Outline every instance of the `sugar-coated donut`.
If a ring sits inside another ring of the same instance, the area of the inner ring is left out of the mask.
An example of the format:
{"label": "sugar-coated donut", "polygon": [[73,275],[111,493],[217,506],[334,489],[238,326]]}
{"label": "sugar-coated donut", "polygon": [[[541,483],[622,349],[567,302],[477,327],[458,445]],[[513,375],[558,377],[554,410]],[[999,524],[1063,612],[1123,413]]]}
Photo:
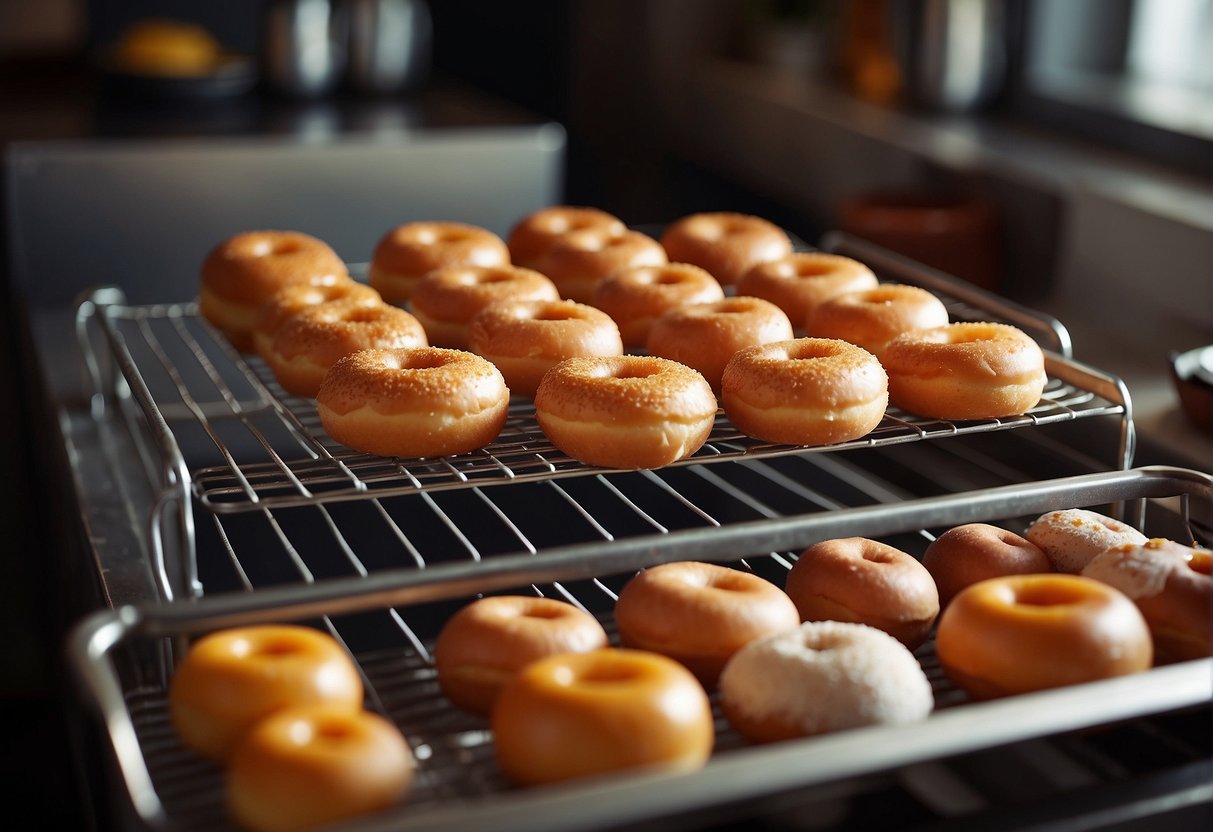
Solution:
{"label": "sugar-coated donut", "polygon": [[708,384],[698,372],[676,362],[649,356],[624,355],[611,357],[570,359],[557,365],[545,375],[535,395],[536,418],[542,430],[557,448],[574,458],[591,465],[624,469],[656,468],[690,456],[702,446],[711,432],[717,411],[717,402]]}
{"label": "sugar-coated donut", "polygon": [[678,361],[700,371],[715,390],[719,390],[725,366],[737,351],[744,348],[793,338],[793,328],[786,314],[775,305],[759,298],[738,296],[676,309],[665,313],[653,323],[646,345],[650,354]]}
{"label": "sugar-coated donut", "polygon": [[527,786],[639,767],[686,771],[700,768],[709,757],[714,741],[714,725],[708,697],[696,678],[679,663],[657,654],[629,649],[608,648],[587,653],[567,653],[543,659],[524,667],[503,689],[491,718],[498,764],[509,781]]}
{"label": "sugar-coated donut", "polygon": [[261,305],[280,289],[292,285],[328,285],[349,280],[346,265],[326,243],[310,235],[291,231],[249,231],[227,238],[209,252],[202,265],[199,310],[203,317],[224,333],[234,346],[246,353],[252,349],[252,329]]}
{"label": "sugar-coated donut", "polygon": [[383,302],[378,292],[366,285],[350,280],[332,284],[318,285],[300,285],[290,286],[278,291],[265,302],[258,312],[252,331],[253,346],[256,352],[264,358],[270,351],[273,337],[285,321],[308,308],[336,301],[346,301],[363,306],[377,306]]}
{"label": "sugar-coated donut", "polygon": [[905,332],[934,328],[948,324],[949,316],[946,307],[933,293],[919,287],[896,284],[884,284],[865,290],[837,295],[816,306],[805,319],[807,332],[812,336],[845,340],[867,349],[879,358],[890,340]]}
{"label": "sugar-coated donut", "polygon": [[1142,545],[1149,539],[1138,530],[1122,522],[1093,511],[1082,509],[1067,509],[1045,513],[1035,520],[1025,532],[1025,537],[1043,551],[1058,572],[1079,574],[1094,557],[1109,549],[1123,545]]}
{"label": "sugar-coated donut", "polygon": [[371,286],[377,289],[387,302],[402,306],[407,303],[418,281],[426,274],[437,269],[454,266],[494,267],[508,265],[510,261],[509,250],[501,238],[484,228],[463,223],[441,222],[412,222],[397,226],[383,236],[375,248],[369,268],[368,279]]}
{"label": "sugar-coated donut", "polygon": [[939,597],[933,578],[923,565],[911,555],[879,541],[856,537],[821,541],[804,550],[787,575],[786,590],[804,621],[830,620],[866,624],[888,633],[912,650],[924,642],[939,612]]}
{"label": "sugar-coated donut", "polygon": [[626,230],[621,233],[595,229],[570,232],[554,241],[539,259],[536,269],[547,276],[555,283],[562,298],[584,303],[590,303],[596,285],[607,276],[624,269],[665,264],[667,260],[665,251],[657,241],[640,232]]}
{"label": "sugar-coated donut", "polygon": [[1153,636],[1156,662],[1160,664],[1209,657],[1213,651],[1213,579],[1209,574],[1213,551],[1191,547],[1169,540],[1154,537],[1143,544],[1122,544],[1097,555],[1083,568],[1082,575],[1113,586],[1134,601],[1146,620]]}
{"label": "sugar-coated donut", "polygon": [[232,753],[226,778],[226,797],[229,810],[242,827],[253,832],[295,832],[380,811],[400,802],[409,793],[416,763],[406,741],[394,725],[377,714],[315,706],[290,708],[276,713],[257,723],[237,744]]}
{"label": "sugar-coated donut", "polygon": [[572,357],[613,356],[622,354],[623,346],[617,326],[608,314],[587,305],[564,299],[560,301],[504,301],[492,304],[476,315],[469,327],[469,349],[493,362],[501,371],[514,395],[532,397],[545,373],[558,363]]}
{"label": "sugar-coated donut", "polygon": [[724,298],[723,288],[706,270],[686,263],[670,263],[659,266],[643,266],[623,270],[607,277],[595,286],[591,304],[609,314],[619,327],[624,344],[628,346],[644,346],[654,321],[666,312],[694,304],[718,301]]}
{"label": "sugar-coated donut", "polygon": [[219,630],[196,641],[171,677],[169,691],[170,719],[184,745],[201,755],[214,760],[224,760],[240,737],[256,722],[283,708],[307,705],[325,705],[352,712],[362,708],[364,690],[358,670],[345,650],[331,637],[308,627],[285,625],[267,625]]}
{"label": "sugar-coated donut", "polygon": [[970,585],[989,578],[1018,574],[1037,574],[1053,572],[1055,568],[1042,550],[1032,542],[1006,529],[983,523],[973,523],[955,527],[938,536],[924,552],[922,562],[934,579],[939,595],[941,606],[946,606],[957,593]]}
{"label": "sugar-coated donut", "polygon": [[489,714],[503,686],[523,667],[536,660],[561,653],[591,651],[609,646],[605,630],[592,615],[568,603],[542,596],[486,596],[464,607],[447,621],[436,640],[433,655],[437,677],[444,694],[457,706],[476,713]]}
{"label": "sugar-coated donut", "polygon": [[737,282],[737,294],[760,297],[776,304],[786,313],[795,327],[803,327],[813,311],[821,304],[844,293],[873,289],[879,284],[876,276],[865,264],[845,256],[821,252],[795,252],[779,259],[760,263],[745,272]]}
{"label": "sugar-coated donut", "polygon": [[924,720],[935,707],[931,685],[913,654],[893,637],[867,625],[834,621],[807,622],[797,628],[756,640],[740,650],[724,668],[719,683],[721,706],[730,724],[751,742],[772,742],[877,724],[901,724]]}
{"label": "sugar-coated donut", "polygon": [[916,415],[943,419],[978,419],[1006,417],[1023,414],[1039,403],[1047,379],[1042,350],[1032,338],[1017,328],[1007,324],[962,322],[929,329],[903,333],[888,342],[880,358],[888,374],[890,400],[896,406]]}
{"label": "sugar-coated donut", "polygon": [[791,241],[785,232],[775,224],[759,217],[729,212],[705,212],[686,216],[668,226],[659,239],[671,261],[690,263],[704,268],[721,283],[727,285],[735,284],[748,270],[759,263],[786,257],[792,252]]}
{"label": "sugar-coated donut", "polygon": [[950,679],[974,698],[983,699],[1042,690],[1149,670],[1152,658],[1151,634],[1144,619],[1133,602],[1118,590],[1094,580],[1071,574],[1008,575],[975,583],[955,596],[939,618],[936,634],[936,654]]}
{"label": "sugar-coated donut", "polygon": [[604,232],[613,235],[623,234],[627,229],[622,221],[609,213],[596,208],[558,205],[541,209],[526,216],[513,227],[506,238],[513,264],[536,270],[542,257],[555,242],[569,233],[588,230]]}
{"label": "sugar-coated donut", "polygon": [[474,316],[494,302],[509,300],[526,301],[559,301],[558,289],[548,278],[536,271],[512,266],[488,267],[457,266],[430,272],[418,282],[411,298],[411,309],[424,328],[431,346],[467,349],[469,324]]}
{"label": "sugar-coated donut", "polygon": [[438,457],[471,451],[491,443],[500,432],[508,415],[509,391],[499,371],[489,362],[469,352],[436,348],[358,351],[337,362],[326,375],[317,394],[317,410],[324,429],[332,439],[358,451],[385,456],[416,457]]}
{"label": "sugar-coated donut", "polygon": [[839,340],[806,338],[766,344],[739,350],[727,364],[720,383],[723,408],[735,426],[747,435],[771,442],[807,445],[822,445],[858,439],[873,431],[884,417],[888,402],[887,375],[877,359],[861,348]]}
{"label": "sugar-coated donut", "polygon": [[427,341],[424,329],[414,316],[400,308],[381,303],[368,306],[355,299],[322,304],[303,310],[286,320],[271,339],[264,359],[283,388],[293,395],[315,397],[328,370],[344,356],[363,349],[394,349],[426,347]]}
{"label": "sugar-coated donut", "polygon": [[692,671],[708,690],[714,689],[722,667],[735,652],[756,638],[796,628],[801,622],[797,609],[785,593],[770,582],[751,573],[711,563],[677,562],[652,567],[637,574],[622,588],[615,606],[616,623],[623,646],[652,651],[675,659]]}

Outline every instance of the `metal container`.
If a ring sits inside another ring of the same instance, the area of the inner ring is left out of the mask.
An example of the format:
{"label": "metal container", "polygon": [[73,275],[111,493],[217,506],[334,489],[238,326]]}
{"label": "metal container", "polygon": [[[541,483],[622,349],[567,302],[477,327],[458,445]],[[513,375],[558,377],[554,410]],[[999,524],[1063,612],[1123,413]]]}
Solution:
{"label": "metal container", "polygon": [[322,96],[332,91],[340,80],[345,67],[347,33],[343,8],[329,0],[272,0],[266,5],[263,23],[261,56],[266,84],[272,91],[293,97],[310,98]]}
{"label": "metal container", "polygon": [[988,104],[1002,91],[1006,73],[1007,51],[1007,12],[1005,0],[895,0],[890,7],[890,21],[905,92],[912,102],[930,109],[946,112],[972,111]]}
{"label": "metal container", "polygon": [[432,32],[432,21],[428,5],[422,0],[346,0],[343,4],[349,27],[348,80],[354,90],[367,94],[391,94],[416,87],[427,75],[430,63]]}

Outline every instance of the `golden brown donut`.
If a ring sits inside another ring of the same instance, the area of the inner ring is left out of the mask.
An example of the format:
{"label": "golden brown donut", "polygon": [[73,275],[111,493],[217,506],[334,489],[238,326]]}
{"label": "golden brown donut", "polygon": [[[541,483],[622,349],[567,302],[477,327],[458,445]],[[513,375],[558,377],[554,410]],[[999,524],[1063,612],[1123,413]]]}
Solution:
{"label": "golden brown donut", "polygon": [[648,356],[623,356],[569,359],[557,365],[545,375],[535,395],[536,418],[545,435],[565,454],[590,465],[625,469],[656,468],[690,456],[702,446],[711,432],[717,411],[716,399],[707,383],[699,373],[676,362]]}
{"label": "golden brown donut", "polygon": [[880,358],[888,341],[905,332],[945,326],[949,321],[947,309],[940,300],[927,290],[914,286],[895,284],[884,284],[867,290],[837,295],[816,306],[805,319],[807,332],[814,337],[838,338],[862,347]]}
{"label": "golden brown donut", "polygon": [[1028,335],[1011,325],[995,323],[955,323],[931,329],[904,333],[887,343],[881,358],[889,377],[889,396],[894,405],[916,415],[943,419],[979,419],[1009,417],[1025,413],[1039,402],[1047,379],[1042,350]]}
{"label": "golden brown donut", "polygon": [[325,285],[299,285],[287,287],[279,291],[263,304],[257,315],[252,332],[253,345],[256,352],[264,358],[270,350],[273,336],[286,320],[307,308],[336,301],[350,301],[361,306],[376,306],[383,302],[378,292],[368,286],[351,280]]}
{"label": "golden brown donut", "polygon": [[544,208],[527,215],[512,228],[507,237],[507,243],[513,264],[536,270],[542,257],[555,242],[571,232],[590,230],[616,235],[622,234],[627,230],[625,224],[615,216],[596,208],[560,205]]}
{"label": "golden brown donut", "polygon": [[468,331],[471,319],[490,304],[505,300],[532,301],[559,301],[557,288],[548,278],[536,271],[512,266],[486,267],[459,266],[434,271],[422,278],[415,287],[411,300],[411,310],[424,327],[431,345],[466,349],[468,345]]}
{"label": "golden brown donut", "polygon": [[468,452],[491,443],[501,431],[508,414],[509,391],[499,371],[491,363],[469,352],[438,348],[360,350],[338,361],[324,378],[316,397],[318,414],[324,429],[334,440],[362,452],[384,456],[415,457],[436,457]]}
{"label": "golden brown donut", "polygon": [[867,624],[888,633],[912,650],[925,640],[940,610],[937,588],[929,572],[914,557],[891,546],[869,539],[856,537],[823,541],[806,548],[788,574],[786,590],[804,621],[830,620]]}
{"label": "golden brown donut", "polygon": [[622,355],[623,347],[617,326],[606,313],[584,304],[564,300],[560,301],[502,301],[485,308],[473,318],[469,328],[469,349],[491,361],[501,370],[514,395],[532,397],[545,373],[557,363],[573,357]]}
{"label": "golden brown donut", "polygon": [[792,326],[786,315],[775,305],[762,299],[742,296],[682,308],[667,312],[653,323],[646,345],[648,353],[680,362],[700,371],[715,390],[719,391],[725,366],[738,350],[756,345],[788,340],[794,336]]}
{"label": "golden brown donut", "polygon": [[793,252],[791,242],[786,233],[773,223],[755,216],[726,212],[703,212],[684,217],[668,226],[660,240],[671,262],[690,263],[704,268],[722,284],[729,285],[736,284],[744,274],[756,264],[785,257]]}
{"label": "golden brown donut", "polygon": [[738,351],[724,368],[721,385],[723,407],[733,424],[747,435],[771,442],[806,445],[820,445],[848,441],[865,436],[879,425],[886,411],[888,400],[886,372],[874,356],[860,348],[839,340],[805,338],[760,345]]}
{"label": "golden brown donut", "polygon": [[591,301],[592,305],[608,313],[619,327],[624,344],[628,346],[644,346],[653,322],[665,312],[694,304],[718,301],[724,298],[723,288],[707,271],[689,264],[671,263],[660,266],[643,266],[623,270],[607,277],[596,285]]}
{"label": "golden brown donut", "polygon": [[[845,256],[820,252],[796,252],[781,258],[757,264],[744,273],[737,283],[737,294],[759,297],[776,304],[785,312],[796,327],[802,327],[815,309],[823,303],[844,293],[873,289],[879,285],[876,276],[865,264]],[[821,337],[837,337],[829,334]]]}
{"label": "golden brown donut", "polygon": [[368,274],[369,283],[390,303],[403,306],[410,298],[417,282],[426,274],[440,268],[459,266],[495,267],[509,265],[509,250],[499,236],[483,228],[458,222],[412,222],[397,226],[381,238],[374,251]]}
{"label": "golden brown donut", "polygon": [[396,727],[383,717],[361,710],[352,711],[319,706],[285,708],[257,723],[238,743],[231,756],[226,782],[226,798],[230,812],[243,828],[256,832],[293,832],[381,811],[403,800],[412,785],[415,764],[411,749]]}
{"label": "golden brown donut", "polygon": [[223,332],[236,348],[248,353],[252,348],[251,332],[261,305],[280,289],[294,285],[328,285],[349,280],[346,265],[327,244],[313,236],[291,231],[251,231],[229,237],[210,251],[202,264],[199,310],[204,318]]}
{"label": "golden brown donut", "polygon": [[169,691],[170,719],[184,745],[204,757],[223,761],[239,739],[253,724],[284,708],[308,705],[326,705],[350,712],[362,709],[363,687],[358,670],[345,650],[333,638],[308,627],[285,625],[268,625],[227,629],[210,634],[195,642],[172,676]]}
{"label": "golden brown donut", "polygon": [[981,581],[958,593],[940,617],[936,633],[936,654],[951,680],[975,698],[985,699],[1052,688],[1144,671],[1151,667],[1152,645],[1148,626],[1133,602],[1117,590],[1092,579],[1062,574],[1004,576]]}
{"label": "golden brown donut", "polygon": [[1065,509],[1045,513],[1035,520],[1025,532],[1026,538],[1041,549],[1057,571],[1078,575],[1092,559],[1106,550],[1124,545],[1142,545],[1149,539],[1138,530],[1116,519],[1085,509]]}
{"label": "golden brown donut", "polygon": [[293,395],[314,397],[329,369],[341,358],[359,350],[427,347],[425,332],[417,319],[404,310],[385,304],[367,306],[353,299],[323,304],[301,311],[284,322],[272,339],[264,359],[283,388]]}
{"label": "golden brown donut", "polygon": [[769,634],[794,629],[801,623],[796,607],[781,589],[754,574],[710,563],[676,562],[652,567],[637,574],[623,587],[616,602],[615,615],[622,646],[656,652],[674,659],[688,668],[708,690],[713,690],[726,661],[747,643]]}
{"label": "golden brown donut", "polygon": [[956,594],[968,586],[988,578],[1019,574],[1037,574],[1053,572],[1053,565],[1042,550],[1030,541],[1008,530],[984,523],[974,523],[958,526],[948,530],[932,541],[924,553],[922,562],[934,579],[938,590],[941,606],[946,606]]}
{"label": "golden brown donut", "polygon": [[541,658],[562,653],[591,651],[609,646],[607,636],[600,623],[590,614],[570,604],[552,599],[533,596],[488,596],[464,607],[448,620],[439,634],[432,654],[438,681],[444,693],[455,705],[466,710],[488,715],[503,686],[524,666]]}
{"label": "golden brown donut", "polygon": [[498,765],[509,780],[520,785],[534,785],[639,767],[686,771],[700,768],[709,757],[714,741],[714,727],[708,696],[694,676],[677,662],[657,654],[627,649],[608,648],[587,653],[567,653],[540,660],[523,668],[503,689],[491,718]]}
{"label": "golden brown donut", "polygon": [[597,283],[615,272],[634,267],[662,265],[667,262],[665,251],[657,241],[639,232],[626,230],[621,233],[592,229],[571,232],[554,241],[539,259],[536,269],[546,275],[555,283],[562,298],[589,304]]}

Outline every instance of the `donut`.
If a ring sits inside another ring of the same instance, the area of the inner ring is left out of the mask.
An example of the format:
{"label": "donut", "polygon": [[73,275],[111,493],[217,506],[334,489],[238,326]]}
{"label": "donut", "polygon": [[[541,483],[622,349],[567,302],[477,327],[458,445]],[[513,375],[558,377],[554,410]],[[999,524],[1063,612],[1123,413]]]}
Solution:
{"label": "donut", "polygon": [[171,721],[184,746],[213,761],[226,759],[235,743],[253,724],[284,708],[307,705],[322,705],[350,712],[362,709],[363,685],[354,661],[334,639],[312,628],[289,625],[265,625],[222,630],[205,636],[194,643],[171,677],[168,696]]}
{"label": "donut", "polygon": [[671,263],[660,266],[644,266],[623,270],[607,277],[595,286],[591,304],[610,315],[618,326],[625,346],[644,346],[654,321],[666,312],[694,304],[718,301],[724,298],[723,288],[707,271],[689,264]]}
{"label": "donut", "polygon": [[937,297],[927,290],[914,286],[895,284],[884,284],[869,289],[837,295],[816,306],[804,320],[809,334],[815,337],[836,338],[858,345],[880,358],[888,341],[905,332],[935,328],[949,323],[948,310]]}
{"label": "donut", "polygon": [[738,651],[721,672],[719,686],[722,711],[735,730],[751,742],[774,742],[876,724],[902,724],[924,720],[935,706],[931,686],[914,655],[898,641],[882,631],[862,624],[832,621],[807,622],[794,629],[755,640]]}
{"label": "donut", "polygon": [[940,419],[979,419],[1009,417],[1025,413],[1039,402],[1047,379],[1042,350],[1026,333],[1008,324],[962,322],[929,329],[904,333],[889,341],[880,358],[889,376],[889,393],[892,404],[910,413]]}
{"label": "donut", "polygon": [[368,281],[389,303],[404,306],[410,298],[417,282],[426,274],[440,268],[459,266],[494,267],[508,265],[511,260],[505,242],[492,232],[480,227],[456,222],[412,222],[397,226],[382,237],[374,250],[368,273]]}
{"label": "donut", "polygon": [[781,589],[752,573],[710,563],[674,562],[643,570],[625,584],[615,604],[615,617],[622,646],[664,654],[686,666],[708,690],[714,689],[722,667],[735,652],[749,642],[769,634],[796,628],[801,622],[795,606]]}
{"label": "donut", "polygon": [[363,349],[401,349],[427,346],[426,335],[420,323],[406,311],[383,303],[368,306],[354,299],[318,305],[299,312],[283,323],[272,339],[264,359],[283,388],[293,395],[315,397],[328,370],[342,357]]}
{"label": "donut", "polygon": [[572,232],[591,230],[603,232],[612,235],[620,235],[627,230],[625,224],[615,216],[596,208],[558,205],[544,208],[527,215],[512,228],[506,239],[512,262],[521,267],[536,269],[544,253],[559,239]]}
{"label": "donut", "polygon": [[589,465],[627,469],[658,468],[691,455],[702,446],[711,432],[717,411],[716,398],[700,373],[675,362],[648,356],[623,355],[610,357],[569,359],[557,365],[545,375],[534,397],[536,417],[540,428],[560,451]]}
{"label": "donut", "polygon": [[700,768],[709,757],[714,741],[714,725],[708,696],[694,676],[679,663],[657,654],[629,649],[607,648],[586,653],[562,653],[527,665],[503,688],[491,717],[497,763],[509,781],[523,785],[535,785],[639,767],[649,770],[688,771]]}
{"label": "donut", "polygon": [[382,303],[382,298],[375,290],[366,285],[349,280],[327,285],[294,285],[280,290],[270,297],[260,308],[252,329],[252,339],[255,352],[264,358],[270,351],[273,337],[284,322],[305,309],[336,301],[349,301],[361,306],[375,306]]}
{"label": "donut", "polygon": [[1144,671],[1151,667],[1152,645],[1149,627],[1133,602],[1118,590],[1094,580],[1073,574],[1008,575],[975,583],[957,594],[939,618],[935,639],[937,657],[949,678],[976,700],[1053,688]]}
{"label": "donut", "polygon": [[661,236],[660,241],[671,261],[689,263],[705,269],[721,283],[727,285],[735,284],[750,269],[759,263],[783,258],[792,253],[792,244],[786,233],[775,224],[755,216],[728,212],[703,212],[684,217],[669,225]]}
{"label": "donut", "polygon": [[291,231],[251,231],[234,235],[221,242],[208,253],[202,264],[199,310],[203,317],[223,333],[237,349],[247,353],[252,350],[252,330],[260,307],[278,290],[291,285],[329,285],[349,280],[346,265],[326,243],[310,235]]}
{"label": "donut", "polygon": [[332,439],[358,451],[383,456],[414,457],[436,457],[468,452],[489,444],[499,435],[507,417],[509,391],[499,371],[488,361],[464,351],[437,348],[361,350],[338,361],[324,378],[316,397],[318,414],[325,430]]}
{"label": "donut", "polygon": [[435,271],[428,274],[417,283],[411,299],[411,310],[426,331],[429,342],[434,346],[467,349],[468,331],[471,319],[490,304],[501,300],[542,301],[560,300],[555,286],[548,278],[536,271],[512,266],[486,267],[458,266]]}
{"label": "donut", "polygon": [[559,301],[501,301],[487,307],[474,317],[469,327],[468,346],[470,350],[488,359],[500,369],[514,395],[533,397],[545,373],[557,363],[573,357],[622,355],[623,347],[617,326],[607,314],[588,305],[563,300]]}
{"label": "donut", "polygon": [[597,228],[571,232],[554,241],[539,259],[535,267],[554,282],[562,298],[587,303],[591,300],[596,284],[608,276],[620,270],[642,266],[664,265],[667,261],[666,252],[657,241],[642,233],[634,231],[613,232]]}
{"label": "donut", "polygon": [[785,313],[772,303],[758,298],[739,296],[669,311],[658,318],[652,325],[645,347],[650,354],[678,361],[700,371],[715,390],[719,390],[725,366],[738,350],[755,345],[788,340],[794,336],[792,326]]}
{"label": "donut", "polygon": [[541,658],[565,652],[586,652],[608,646],[607,635],[599,622],[590,614],[565,602],[534,596],[488,596],[465,606],[447,621],[440,632],[433,650],[434,664],[440,686],[447,698],[459,707],[475,713],[488,714],[504,685],[524,666]]}
{"label": "donut", "polygon": [[822,445],[853,440],[865,436],[880,424],[888,405],[887,378],[878,360],[865,350],[840,340],[805,338],[750,347],[736,352],[722,373],[721,394],[723,408],[734,425],[749,436],[771,442],[804,445]]}
{"label": "donut", "polygon": [[320,706],[282,709],[254,725],[232,751],[225,783],[227,805],[232,816],[249,832],[293,832],[380,811],[400,802],[410,790],[416,765],[410,748],[395,726],[382,717],[362,710],[351,711]]}
{"label": "donut", "polygon": [[922,563],[934,579],[939,595],[941,606],[946,606],[956,594],[968,586],[988,578],[1019,574],[1040,574],[1054,571],[1052,563],[1041,549],[1030,541],[1008,530],[984,523],[971,523],[951,528],[932,541],[923,554]]}
{"label": "donut", "polygon": [[866,624],[886,632],[912,650],[924,642],[940,611],[939,598],[933,578],[923,565],[911,555],[879,541],[856,537],[821,541],[804,550],[787,575],[786,590],[804,622],[828,620]]}
{"label": "donut", "polygon": [[876,276],[866,265],[849,257],[821,252],[796,252],[780,258],[757,264],[744,273],[737,282],[737,294],[763,298],[779,306],[797,327],[804,326],[813,311],[824,302],[845,293],[874,289],[879,284]]}
{"label": "donut", "polygon": [[1134,601],[1150,629],[1153,638],[1156,663],[1161,664],[1209,657],[1213,652],[1213,580],[1209,573],[1213,553],[1208,549],[1190,547],[1171,540],[1153,538],[1142,544],[1121,544],[1096,556],[1083,568],[1082,575],[1112,586]]}
{"label": "donut", "polygon": [[1138,530],[1122,522],[1090,510],[1080,509],[1068,509],[1048,512],[1037,518],[1025,531],[1025,537],[1042,550],[1056,571],[1078,575],[1094,557],[1109,549],[1124,545],[1142,545],[1149,539]]}

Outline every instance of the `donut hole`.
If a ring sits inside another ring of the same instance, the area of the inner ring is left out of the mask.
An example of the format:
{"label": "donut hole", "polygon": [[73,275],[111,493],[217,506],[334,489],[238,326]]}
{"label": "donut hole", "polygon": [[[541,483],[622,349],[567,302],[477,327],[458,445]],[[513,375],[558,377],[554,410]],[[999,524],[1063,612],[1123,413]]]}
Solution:
{"label": "donut hole", "polygon": [[612,378],[624,380],[629,379],[647,379],[659,374],[662,370],[641,366],[626,364],[611,371],[608,375]]}
{"label": "donut hole", "polygon": [[874,305],[879,305],[884,306],[891,305],[905,294],[891,288],[877,288],[865,292],[861,298],[862,302]]}
{"label": "donut hole", "polygon": [[862,553],[862,560],[877,564],[891,564],[895,559],[892,553],[886,550],[880,549],[865,549]]}
{"label": "donut hole", "polygon": [[335,719],[330,719],[317,722],[314,728],[314,736],[316,740],[332,743],[342,743],[347,741],[355,735],[355,730],[348,722]]}
{"label": "donut hole", "polygon": [[634,683],[644,677],[643,670],[625,663],[613,662],[592,664],[588,667],[577,677],[577,681],[583,684],[594,686],[609,686]]}
{"label": "donut hole", "polygon": [[540,620],[554,620],[564,617],[565,611],[561,609],[554,608],[549,606],[538,606],[523,608],[519,613],[520,618]]}
{"label": "donut hole", "polygon": [[677,285],[686,282],[686,277],[678,272],[666,271],[662,271],[653,276],[651,282],[660,285]]}
{"label": "donut hole", "polygon": [[417,351],[407,353],[400,357],[397,369],[412,371],[421,371],[439,369],[450,363],[449,359],[443,355],[428,351]]}
{"label": "donut hole", "polygon": [[1037,584],[1030,584],[1020,587],[1014,596],[1014,603],[1020,606],[1033,607],[1054,607],[1074,605],[1084,602],[1088,597],[1088,593],[1078,587],[1066,585],[1060,585],[1055,582]]}
{"label": "donut hole", "polygon": [[356,307],[343,311],[340,316],[340,320],[344,322],[353,324],[366,323],[372,323],[381,320],[383,316],[383,309],[376,307]]}
{"label": "donut hole", "polygon": [[537,310],[532,319],[537,321],[554,322],[572,320],[579,317],[574,310],[559,308],[552,308],[547,307]]}
{"label": "donut hole", "polygon": [[819,339],[803,340],[784,350],[784,356],[787,360],[798,361],[813,361],[837,356],[841,350],[839,345]]}
{"label": "donut hole", "polygon": [[822,276],[831,273],[833,270],[832,266],[826,263],[815,261],[811,261],[807,262],[801,261],[794,268],[793,273],[796,277],[803,278],[813,278]]}
{"label": "donut hole", "polygon": [[501,270],[494,270],[482,273],[469,273],[468,278],[468,282],[474,284],[489,284],[487,285],[507,283],[514,280],[514,276],[508,272]]}
{"label": "donut hole", "polygon": [[293,656],[303,651],[300,643],[287,639],[273,639],[254,645],[245,641],[247,653],[270,659],[275,659]]}
{"label": "donut hole", "polygon": [[726,592],[746,592],[750,589],[742,574],[722,574],[711,580],[708,585],[714,589]]}
{"label": "donut hole", "polygon": [[303,245],[297,241],[291,240],[287,240],[277,242],[271,245],[269,254],[278,255],[289,255],[298,253],[303,251]]}

